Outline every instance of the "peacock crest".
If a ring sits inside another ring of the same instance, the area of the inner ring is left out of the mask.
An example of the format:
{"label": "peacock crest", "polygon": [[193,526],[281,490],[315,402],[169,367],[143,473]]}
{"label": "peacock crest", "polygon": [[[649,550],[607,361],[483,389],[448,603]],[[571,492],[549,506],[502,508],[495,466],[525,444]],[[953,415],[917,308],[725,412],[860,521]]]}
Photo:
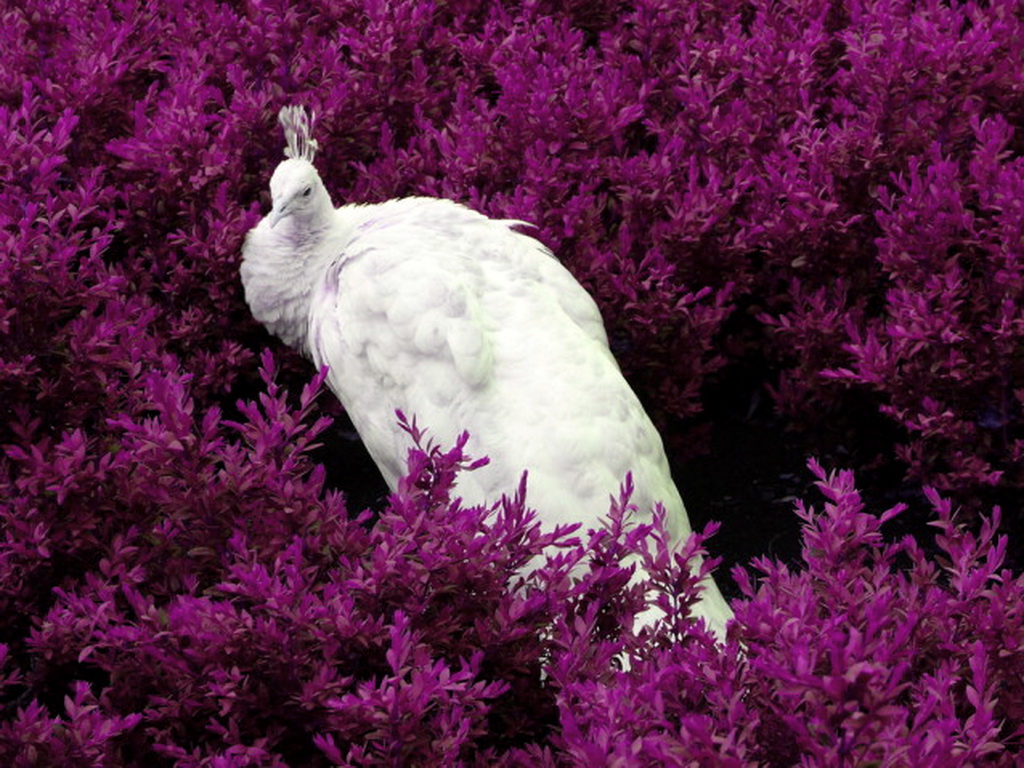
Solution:
{"label": "peacock crest", "polygon": [[279,113],[279,121],[283,127],[287,146],[284,153],[287,158],[300,158],[312,162],[319,145],[312,135],[313,126],[315,121],[315,113],[307,113],[302,106],[284,106]]}

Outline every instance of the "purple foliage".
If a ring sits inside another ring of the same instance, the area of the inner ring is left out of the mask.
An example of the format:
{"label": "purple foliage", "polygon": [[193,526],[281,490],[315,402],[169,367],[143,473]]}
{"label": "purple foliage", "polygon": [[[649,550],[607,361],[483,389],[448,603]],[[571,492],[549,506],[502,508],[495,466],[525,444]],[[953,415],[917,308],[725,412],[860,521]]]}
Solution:
{"label": "purple foliage", "polygon": [[[637,765],[1016,765],[1024,740],[1024,578],[1008,569],[1000,513],[958,520],[951,499],[1024,486],[1024,357],[1024,14],[1012,2],[676,2],[669,0],[538,2],[115,2],[31,0],[0,10],[0,643],[0,764],[15,766]],[[241,238],[259,217],[267,180],[282,151],[275,115],[282,103],[305,103],[319,114],[322,173],[338,203],[424,193],[461,199],[491,215],[527,219],[599,300],[622,366],[664,422],[695,416],[720,374],[755,363],[770,376],[778,410],[792,423],[856,424],[865,407],[890,428],[883,449],[928,490],[936,541],[883,536],[884,523],[901,511],[867,512],[850,475],[810,466],[827,501],[819,512],[798,502],[804,545],[799,563],[761,559],[733,573],[743,592],[727,648],[686,618],[697,584],[687,565],[713,527],[673,554],[660,525],[627,527],[628,478],[601,531],[539,530],[524,485],[489,509],[462,507],[452,484],[481,459],[429,441],[430,426],[401,418],[410,442],[408,477],[378,513],[352,511],[309,455],[331,422],[322,380],[254,325],[242,300],[237,273]],[[622,558],[640,551],[668,620],[637,636],[627,628],[645,601]],[[545,568],[521,575],[540,552],[556,553]]]}

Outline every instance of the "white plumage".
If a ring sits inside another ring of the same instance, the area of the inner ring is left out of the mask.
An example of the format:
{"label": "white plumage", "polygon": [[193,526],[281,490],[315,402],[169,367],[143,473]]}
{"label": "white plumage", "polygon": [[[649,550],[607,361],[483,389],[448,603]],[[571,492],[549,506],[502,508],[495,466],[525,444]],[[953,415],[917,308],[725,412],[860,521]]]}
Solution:
{"label": "white plumage", "polygon": [[[522,222],[490,219],[452,201],[419,197],[335,208],[312,162],[317,146],[302,108],[285,107],[279,116],[289,145],[270,182],[273,210],[245,238],[241,273],[246,299],[257,321],[319,365],[329,365],[328,385],[341,401],[389,486],[394,489],[404,469],[410,441],[396,423],[396,408],[412,416],[441,444],[451,444],[464,429],[470,431],[469,454],[491,458],[488,465],[459,477],[457,490],[467,504],[489,503],[515,488],[524,469],[528,471],[528,501],[547,526],[582,521],[584,530],[597,527],[628,471],[632,473],[636,490],[632,501],[647,515],[657,502],[664,504],[671,532],[678,541],[691,533],[683,503],[673,482],[660,438],[610,352],[600,314],[592,298],[540,242],[513,229]],[[731,611],[710,578],[697,610],[720,637]]]}

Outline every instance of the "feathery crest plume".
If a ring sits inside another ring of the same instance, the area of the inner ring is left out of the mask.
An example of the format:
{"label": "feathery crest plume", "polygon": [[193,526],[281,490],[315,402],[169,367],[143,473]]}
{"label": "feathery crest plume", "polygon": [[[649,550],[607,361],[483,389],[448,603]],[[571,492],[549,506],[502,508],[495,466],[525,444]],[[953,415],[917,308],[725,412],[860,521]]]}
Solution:
{"label": "feathery crest plume", "polygon": [[312,162],[318,147],[318,142],[312,137],[315,113],[307,114],[304,108],[300,106],[284,106],[279,113],[279,120],[284,130],[287,146],[284,153],[287,158],[300,158]]}

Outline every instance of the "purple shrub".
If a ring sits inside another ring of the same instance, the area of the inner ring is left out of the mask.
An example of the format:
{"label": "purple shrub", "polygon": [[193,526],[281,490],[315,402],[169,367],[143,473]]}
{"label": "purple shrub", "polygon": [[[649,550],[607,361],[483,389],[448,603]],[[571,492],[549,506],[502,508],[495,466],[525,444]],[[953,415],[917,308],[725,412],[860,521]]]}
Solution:
{"label": "purple shrub", "polygon": [[[940,533],[936,539],[937,555],[929,559],[912,537],[887,543],[880,530],[884,522],[903,511],[897,506],[877,516],[866,513],[850,472],[830,474],[811,464],[828,501],[821,513],[798,503],[797,513],[804,521],[802,568],[798,573],[767,559],[754,562],[762,577],[757,592],[743,573],[736,574],[750,600],[736,609],[748,653],[751,690],[772,691],[758,702],[768,713],[774,742],[784,733],[795,754],[850,763],[964,765],[1013,763],[1006,746],[1020,742],[1021,622],[1005,601],[1024,586],[1024,578],[1002,568],[1007,538],[996,534],[998,509],[975,537],[956,523],[948,501],[928,492]],[[784,602],[792,612],[780,616],[774,607]]]}
{"label": "purple shrub", "polygon": [[[1021,397],[1024,72],[1019,54],[1024,18],[1011,2],[518,2],[118,3],[28,1],[0,11],[0,528],[0,764],[15,766],[637,765],[1016,765],[1024,742],[1024,588],[1000,512],[958,516],[954,501],[981,510],[980,491],[1021,489]],[[274,114],[286,102],[317,110],[322,173],[337,203],[419,194],[451,196],[492,215],[526,219],[600,301],[617,357],[661,424],[688,424],[729,376],[753,370],[787,424],[835,427],[855,457],[891,465],[932,489],[905,514],[931,519],[938,535],[888,537],[900,508],[871,514],[848,473],[810,467],[827,499],[821,511],[798,502],[803,550],[793,563],[762,557],[732,571],[742,593],[725,648],[686,616],[697,586],[688,564],[715,526],[670,553],[660,523],[630,528],[628,478],[601,531],[539,530],[525,483],[489,508],[462,507],[455,483],[484,458],[430,443],[430,425],[401,417],[411,450],[400,493],[361,513],[312,458],[347,464],[330,425],[339,408],[320,392],[323,379],[251,321],[237,276],[241,240],[266,207],[265,184],[282,151]],[[649,595],[669,618],[639,635],[629,629],[645,598],[623,559],[638,552],[652,575]],[[523,568],[544,551],[551,562],[525,576]]]}
{"label": "purple shrub", "polygon": [[1022,327],[1020,246],[1023,223],[1019,193],[1024,187],[1024,164],[1010,159],[1007,149],[1013,132],[999,116],[973,121],[974,147],[966,162],[944,157],[939,145],[933,145],[925,156],[911,158],[907,175],[895,178],[896,192],[880,191],[878,262],[889,280],[885,315],[848,324],[845,348],[854,365],[823,372],[825,376],[875,388],[889,396],[880,409],[903,425],[909,439],[896,450],[915,476],[935,478],[943,488],[961,488],[972,483],[998,484],[1005,472],[1011,484],[1018,485],[1023,444],[1014,423],[1020,400],[1014,386],[1021,364],[1014,328]]}
{"label": "purple shrub", "polygon": [[845,389],[869,395],[871,404],[899,431],[895,449],[913,477],[959,493],[986,485],[1020,486],[1019,403],[1013,384],[1019,364],[1017,342],[1009,342],[1019,309],[1017,267],[1021,221],[1019,139],[1013,135],[1022,110],[1019,58],[1010,53],[1020,36],[1020,17],[1001,3],[987,8],[971,3],[949,7],[934,3],[919,11],[896,3],[852,9],[833,45],[843,52],[818,110],[831,120],[811,149],[831,164],[826,183],[841,194],[839,216],[854,225],[843,237],[828,244],[822,264],[833,273],[793,282],[792,307],[764,315],[787,355],[800,363],[783,373],[780,405],[797,419],[810,397],[841,418]]}

